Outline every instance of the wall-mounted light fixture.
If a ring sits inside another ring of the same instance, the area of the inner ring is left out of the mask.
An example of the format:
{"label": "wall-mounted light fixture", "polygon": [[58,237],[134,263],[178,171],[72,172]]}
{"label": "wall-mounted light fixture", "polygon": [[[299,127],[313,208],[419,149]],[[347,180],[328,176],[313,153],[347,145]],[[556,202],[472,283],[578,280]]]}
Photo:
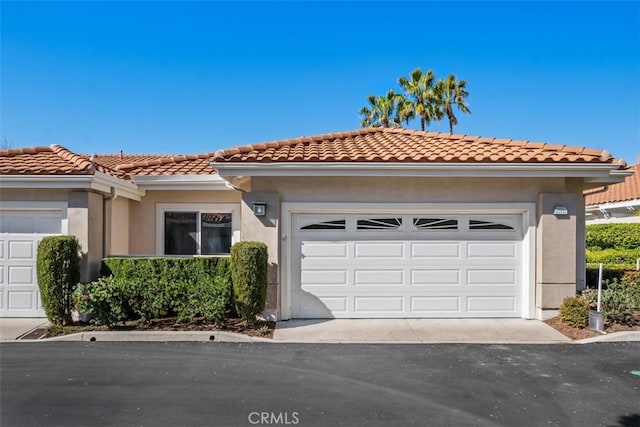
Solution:
{"label": "wall-mounted light fixture", "polygon": [[253,208],[253,212],[255,216],[265,216],[266,214],[266,206],[267,206],[265,202],[254,202],[252,206]]}
{"label": "wall-mounted light fixture", "polygon": [[569,214],[569,210],[567,206],[558,205],[553,207],[553,214],[556,215],[567,215]]}

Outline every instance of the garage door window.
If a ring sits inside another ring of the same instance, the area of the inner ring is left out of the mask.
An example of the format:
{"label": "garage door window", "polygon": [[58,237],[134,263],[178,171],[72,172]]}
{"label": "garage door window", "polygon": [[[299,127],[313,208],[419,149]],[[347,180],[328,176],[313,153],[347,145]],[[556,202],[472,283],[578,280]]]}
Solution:
{"label": "garage door window", "polygon": [[357,219],[357,230],[397,230],[401,227],[402,223],[402,217],[395,217],[391,218],[377,218]]}
{"label": "garage door window", "polygon": [[425,217],[417,217],[413,219],[413,223],[414,227],[418,230],[458,230],[458,220],[456,219],[439,218]]}
{"label": "garage door window", "polygon": [[514,227],[508,224],[501,222],[478,220],[471,219],[469,222],[469,229],[472,230],[514,230]]}
{"label": "garage door window", "polygon": [[302,230],[346,230],[346,220],[342,219],[343,220],[338,220],[319,222],[306,225],[299,228]]}
{"label": "garage door window", "polygon": [[164,215],[164,254],[169,255],[199,255],[225,254],[230,252],[232,236],[232,215],[227,213],[166,211]]}

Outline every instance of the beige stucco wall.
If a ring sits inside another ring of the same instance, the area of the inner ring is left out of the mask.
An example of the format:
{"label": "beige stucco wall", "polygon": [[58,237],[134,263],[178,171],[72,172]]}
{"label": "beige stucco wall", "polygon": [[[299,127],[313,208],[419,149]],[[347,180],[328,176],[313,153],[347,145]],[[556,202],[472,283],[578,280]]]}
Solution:
{"label": "beige stucco wall", "polygon": [[103,234],[103,204],[104,196],[95,193],[83,192],[69,192],[68,209],[68,220],[69,234],[76,236],[81,246],[81,281],[85,282],[93,280],[98,277],[104,247]]}
{"label": "beige stucco wall", "polygon": [[[251,187],[253,193],[277,194],[280,202],[421,203],[457,203],[524,202],[535,203],[537,207],[536,218],[536,264],[534,268],[536,276],[536,307],[539,311],[557,308],[565,296],[575,293],[577,281],[584,280],[583,265],[584,243],[579,240],[584,238],[582,192],[580,179],[550,178],[433,178],[377,177],[253,177]],[[255,240],[261,240],[268,244],[271,260],[279,260],[279,242],[272,229],[264,229],[262,235],[259,227],[252,226],[251,237]],[[568,218],[558,218],[552,214],[554,204],[566,204],[570,210]],[[268,305],[273,306],[279,303],[279,285],[275,283],[276,291],[270,291]],[[243,216],[243,220],[255,222],[250,216]],[[245,200],[249,201],[250,195],[244,195]]]}
{"label": "beige stucco wall", "polygon": [[130,200],[122,197],[117,197],[107,202],[108,219],[107,223],[106,244],[106,256],[110,256],[125,255],[129,254],[129,206]]}
{"label": "beige stucco wall", "polygon": [[130,201],[129,206],[129,255],[150,255],[156,253],[156,205],[159,203],[187,203],[191,204],[206,203],[240,203],[241,193],[236,191],[198,191],[193,190],[175,191],[161,191],[147,191],[146,195],[141,202]]}

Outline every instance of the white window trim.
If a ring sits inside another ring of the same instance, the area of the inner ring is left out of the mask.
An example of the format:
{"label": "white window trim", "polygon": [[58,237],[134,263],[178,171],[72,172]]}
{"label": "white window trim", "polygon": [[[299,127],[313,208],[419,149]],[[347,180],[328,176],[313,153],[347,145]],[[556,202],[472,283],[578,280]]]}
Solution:
{"label": "white window trim", "polygon": [[[223,213],[232,215],[232,245],[241,240],[240,219],[240,204],[216,203],[158,203],[156,206],[156,255],[164,255],[164,216],[165,212],[187,212],[210,213]],[[198,230],[198,241],[200,238],[200,233]]]}
{"label": "white window trim", "polygon": [[57,201],[2,201],[0,208],[0,213],[3,211],[53,211],[60,212],[61,220],[61,234],[65,235],[68,234],[68,206],[67,202]]}
{"label": "white window trim", "polygon": [[484,214],[488,215],[503,214],[519,214],[522,219],[522,257],[523,261],[521,281],[522,285],[521,294],[521,317],[528,319],[536,318],[535,295],[535,287],[536,220],[535,216],[536,208],[536,203],[421,203],[315,203],[283,202],[281,208],[282,218],[280,254],[282,262],[280,266],[281,292],[280,320],[287,320],[291,318],[291,280],[290,262],[293,242],[292,235],[294,224],[293,218],[294,214],[387,214]]}

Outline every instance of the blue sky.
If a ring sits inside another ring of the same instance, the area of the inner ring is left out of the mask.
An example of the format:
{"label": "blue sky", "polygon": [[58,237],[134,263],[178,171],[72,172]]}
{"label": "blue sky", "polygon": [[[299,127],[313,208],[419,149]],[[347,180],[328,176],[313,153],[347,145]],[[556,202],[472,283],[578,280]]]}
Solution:
{"label": "blue sky", "polygon": [[[1,2],[1,138],[12,147],[59,144],[82,154],[124,151],[128,153],[201,153],[237,145],[359,128],[358,112],[369,94],[381,94],[414,68],[433,69],[440,78],[452,73],[468,81],[470,116],[459,115],[458,133],[604,148],[634,164],[640,151],[640,7],[637,2],[393,2],[258,2],[223,3],[219,2]],[[429,130],[448,131],[447,122],[430,126]]]}

